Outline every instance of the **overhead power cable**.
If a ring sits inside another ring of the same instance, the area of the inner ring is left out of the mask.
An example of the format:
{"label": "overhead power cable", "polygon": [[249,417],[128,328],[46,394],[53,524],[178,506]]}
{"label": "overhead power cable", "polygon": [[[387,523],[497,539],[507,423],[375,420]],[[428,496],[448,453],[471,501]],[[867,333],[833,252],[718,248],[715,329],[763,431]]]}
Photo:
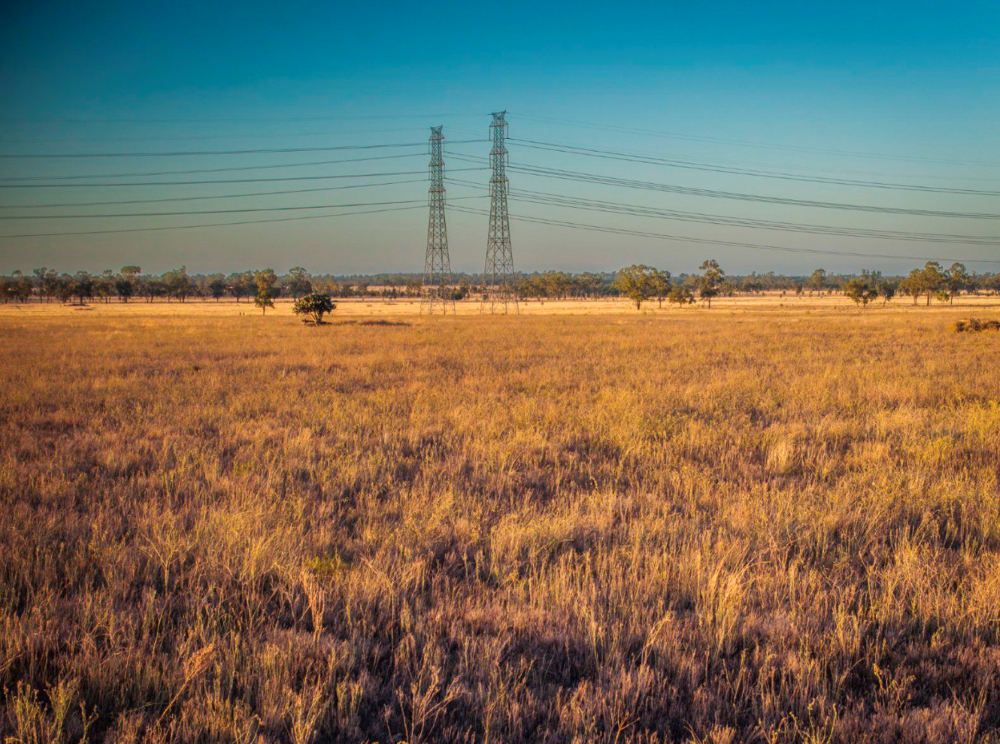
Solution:
{"label": "overhead power cable", "polygon": [[513,201],[576,209],[592,212],[600,212],[721,226],[726,226],[820,235],[832,235],[846,237],[869,238],[902,241],[974,245],[979,246],[1000,247],[1000,239],[976,236],[968,237],[956,235],[928,234],[858,229],[811,229],[805,226],[784,226],[780,223],[757,223],[753,221],[701,219],[662,213],[652,210],[614,206],[591,201],[575,201],[562,199],[522,197],[512,196]]}
{"label": "overhead power cable", "polygon": [[[0,216],[0,220],[94,219],[152,217],[196,215],[290,211],[396,205],[419,203],[426,204],[427,199],[405,200],[308,206],[253,207],[213,210],[192,210],[161,212],[133,213],[116,213],[73,215],[64,214],[48,215],[34,215],[28,216],[18,215],[10,216],[4,215]],[[480,199],[484,196],[468,196],[464,197],[452,197],[452,200],[459,199]]]}
{"label": "overhead power cable", "polygon": [[420,209],[426,209],[426,203],[412,206],[393,207],[380,209],[319,215],[311,215],[216,223],[205,223],[201,224],[103,230],[1,235],[0,239],[6,238],[10,239],[21,238],[66,236],[78,236],[144,232],[221,227],[318,219],[324,219],[357,215],[373,214]]}
{"label": "overhead power cable", "polygon": [[[966,263],[1000,263],[1000,259],[983,259],[965,258],[961,259],[936,257],[844,251],[802,248],[699,238],[619,228],[615,228],[572,222],[512,215],[511,219],[532,223],[614,234],[660,239],[673,241],[774,251],[826,255],[925,261],[932,260],[951,260]],[[453,206],[453,211],[486,216],[487,211],[461,206]]]}
{"label": "overhead power cable", "polygon": [[[289,153],[379,149],[417,147],[427,147],[425,142],[415,143],[390,143],[359,145],[346,145],[322,147],[280,148],[269,148],[204,151],[182,151],[95,153],[22,154],[2,153],[0,159],[59,159],[98,158],[142,157],[215,156],[253,154],[278,154]],[[465,144],[487,141],[483,139],[453,141],[449,144]]]}
{"label": "overhead power cable", "polygon": [[319,121],[340,121],[436,119],[455,117],[476,117],[488,115],[483,113],[440,113],[436,114],[414,114],[388,115],[281,117],[217,118],[81,118],[76,117],[40,119],[6,119],[0,120],[4,123],[37,124],[163,124],[186,123],[273,123]]}
{"label": "overhead power cable", "polygon": [[573,119],[563,119],[517,113],[519,118],[571,126],[581,128],[634,134],[690,141],[705,142],[763,149],[853,157],[871,159],[984,166],[989,167],[1000,167],[1000,162],[925,157],[822,148],[818,148],[759,142],[745,140],[649,130],[637,128],[588,123]]}
{"label": "overhead power cable", "polygon": [[[882,170],[847,168],[842,165],[838,167],[825,167],[814,165],[805,165],[797,159],[794,164],[786,163],[779,165],[781,171],[790,172],[794,175],[804,175],[830,173],[837,177],[849,177],[856,176],[866,179],[878,180],[911,179],[924,183],[940,181],[963,182],[977,182],[991,184],[1000,184],[1000,175],[992,177],[976,176],[965,174],[960,176],[935,173],[889,172]],[[699,157],[689,162],[703,165],[733,167],[749,166],[752,170],[772,168],[772,163],[755,160],[745,160],[728,157]],[[450,131],[474,136],[477,132],[456,127],[451,127]],[[632,150],[624,154],[643,155]],[[585,144],[571,146],[590,147]],[[685,155],[674,158],[683,160]]]}
{"label": "overhead power cable", "polygon": [[1000,196],[1000,191],[896,183],[802,175],[784,172],[772,172],[746,168],[738,168],[699,163],[695,161],[672,159],[648,155],[635,155],[615,151],[536,141],[523,139],[511,138],[511,141],[527,148],[589,157],[699,171],[801,182],[867,188],[981,196]]}
{"label": "overhead power cable", "polygon": [[362,134],[367,135],[385,133],[414,132],[414,126],[381,129],[348,130],[315,132],[265,133],[230,133],[219,135],[122,137],[73,137],[53,139],[0,139],[1,144],[22,144],[35,145],[52,144],[122,142],[208,141],[217,140],[272,139],[280,138],[285,139],[315,137],[329,137]]}
{"label": "overhead power cable", "polygon": [[[999,213],[962,212],[879,206],[808,200],[689,187],[619,178],[581,172],[512,164],[507,169],[528,175],[554,179],[606,185],[645,190],[742,201],[874,213],[992,220],[1000,219]],[[467,162],[481,162],[481,159],[458,155],[452,155],[456,159]]]}
{"label": "overhead power cable", "polygon": [[315,188],[284,190],[245,193],[148,199],[87,202],[77,202],[42,204],[12,205],[0,205],[0,209],[38,209],[103,206],[158,203],[242,198],[322,192],[351,189],[379,187],[414,183],[427,182],[427,177],[420,178],[373,183],[350,184],[339,186],[327,186]]}
{"label": "overhead power cable", "polygon": [[[574,197],[558,194],[517,189],[510,192],[514,201],[626,215],[721,226],[729,226],[811,234],[924,242],[956,243],[1000,247],[1000,237],[896,231],[771,221],[656,208],[647,206]],[[480,185],[454,178],[453,184],[484,189]]]}
{"label": "overhead power cable", "polygon": [[50,176],[13,177],[0,179],[0,183],[4,183],[32,181],[48,181],[102,179],[133,177],[152,177],[170,175],[182,175],[276,169],[319,166],[327,165],[418,157],[426,157],[425,153],[418,152],[344,159],[313,161],[298,163],[286,163],[218,168],[156,171],[148,171],[101,174],[92,173],[86,174]]}
{"label": "overhead power cable", "polygon": [[[342,174],[318,176],[300,176],[278,177],[235,179],[225,179],[182,181],[133,182],[87,184],[73,183],[47,184],[10,184],[0,183],[0,189],[31,188],[47,188],[51,189],[74,188],[106,188],[160,186],[182,186],[245,183],[300,181],[339,179],[365,178],[427,174],[425,169],[417,171],[393,172],[358,174]],[[451,169],[451,172],[486,170],[482,167]]]}

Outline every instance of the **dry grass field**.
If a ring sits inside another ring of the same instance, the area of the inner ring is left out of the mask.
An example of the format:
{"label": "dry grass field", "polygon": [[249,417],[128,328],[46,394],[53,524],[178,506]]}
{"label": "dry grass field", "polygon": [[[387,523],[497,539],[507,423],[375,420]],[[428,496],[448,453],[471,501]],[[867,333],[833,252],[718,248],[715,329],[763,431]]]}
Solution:
{"label": "dry grass field", "polygon": [[[836,299],[772,299],[638,313],[624,306],[530,304],[521,318],[441,318],[420,317],[411,303],[344,303],[329,326],[304,327],[283,304],[265,318],[243,304],[0,307],[0,737],[22,744],[69,742],[496,742],[712,742],[1000,742],[1000,334],[950,331],[969,308],[913,308],[907,301],[861,312]],[[1000,318],[996,304],[974,314]]]}

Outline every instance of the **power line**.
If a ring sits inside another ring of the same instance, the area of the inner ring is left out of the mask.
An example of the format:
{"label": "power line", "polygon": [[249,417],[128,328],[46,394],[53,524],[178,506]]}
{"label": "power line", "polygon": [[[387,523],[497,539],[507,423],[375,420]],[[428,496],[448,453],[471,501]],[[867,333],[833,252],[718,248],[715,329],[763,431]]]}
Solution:
{"label": "power line", "polygon": [[0,235],[0,239],[7,238],[21,238],[67,236],[77,236],[143,232],[188,229],[194,229],[243,225],[331,218],[358,215],[403,211],[424,208],[420,205],[321,215],[313,215],[255,220],[247,220],[232,222],[140,228],[134,228],[107,230],[83,231],[5,235]]}
{"label": "power line", "polygon": [[801,175],[784,172],[771,172],[752,169],[717,166],[686,160],[670,159],[647,155],[638,155],[608,150],[512,138],[512,140],[527,148],[598,158],[700,171],[801,182],[869,188],[982,196],[1000,196],[1000,191],[996,191],[883,182]]}
{"label": "power line", "polygon": [[434,119],[450,117],[465,117],[482,116],[482,113],[446,113],[442,114],[404,115],[338,116],[285,117],[259,118],[143,118],[138,119],[106,118],[92,118],[4,119],[1,123],[26,124],[163,124],[186,123],[274,123],[320,121],[339,121],[394,120],[424,118]]}
{"label": "power line", "polygon": [[181,175],[275,169],[328,165],[417,157],[424,153],[403,153],[400,154],[331,160],[313,161],[301,163],[287,163],[245,166],[238,166],[222,168],[132,172],[104,174],[86,174],[51,176],[14,177],[0,179],[0,183],[18,182],[13,185],[26,181],[44,181],[102,179],[132,177],[149,177],[169,175]]}
{"label": "power line", "polygon": [[[958,243],[996,247],[1000,245],[1000,239],[987,236],[967,236],[955,234],[924,233],[868,229],[848,227],[844,228],[822,225],[770,221],[674,210],[668,210],[638,205],[587,199],[543,192],[519,190],[512,194],[514,201],[634,216],[663,219],[721,226],[730,226],[800,233],[923,242]],[[457,185],[483,188],[467,181],[456,180]]]}
{"label": "power line", "polygon": [[[252,207],[217,210],[194,210],[163,212],[135,213],[121,213],[74,215],[59,214],[55,215],[7,216],[0,216],[0,220],[25,220],[119,218],[153,217],[217,214],[248,213],[343,208],[424,203],[424,200],[399,200],[391,201],[330,205],[303,206],[263,207]],[[481,196],[456,197],[462,199],[485,198]]]}
{"label": "power line", "polygon": [[[965,175],[959,176],[924,173],[907,173],[865,170],[840,167],[805,166],[798,163],[793,164],[782,164],[782,171],[792,171],[794,175],[817,173],[830,173],[842,176],[846,174],[876,179],[913,179],[921,181],[949,181],[995,183],[1000,182],[1000,178]],[[700,157],[696,159],[683,161],[702,165],[749,166],[754,169],[771,167],[770,163],[763,163],[758,160],[746,160],[730,158]],[[476,135],[475,131],[452,127],[453,131],[459,131],[469,135]],[[632,151],[624,154],[643,155]],[[578,147],[586,147],[590,145],[568,145]]]}
{"label": "power line", "polygon": [[297,194],[363,188],[367,188],[424,182],[427,178],[418,178],[405,180],[374,183],[350,184],[341,186],[245,193],[165,198],[154,199],[58,203],[48,204],[0,205],[0,209],[40,209],[70,207],[84,207],[192,201]]}
{"label": "power line", "polygon": [[[533,176],[646,190],[743,201],[806,207],[887,214],[976,219],[1000,219],[1000,214],[971,212],[961,212],[878,206],[796,199],[735,192],[731,192],[617,178],[587,173],[529,166],[511,165],[511,170]],[[470,162],[482,162],[478,159],[455,155],[457,159]]]}
{"label": "power line", "polygon": [[[946,260],[939,257],[935,257],[841,251],[801,248],[699,238],[618,228],[613,228],[572,222],[520,216],[511,216],[515,220],[540,224],[607,233],[676,241],[774,251],[826,255],[925,261],[930,260]],[[960,261],[966,263],[1000,263],[1000,259],[967,259],[946,259]],[[455,211],[479,215],[488,214],[483,210],[472,209],[456,205]]]}
{"label": "power line", "polygon": [[759,142],[744,140],[648,130],[636,128],[604,125],[549,117],[518,114],[522,118],[589,129],[618,132],[691,141],[706,142],[764,149],[875,159],[996,167],[1000,167],[1000,163],[987,161],[973,161],[957,159],[933,158],[822,148],[815,148]]}
{"label": "power line", "polygon": [[408,132],[413,133],[414,127],[397,127],[386,129],[372,129],[339,131],[276,133],[230,133],[222,135],[123,137],[81,137],[34,139],[0,139],[1,144],[53,144],[119,142],[154,142],[177,141],[195,141],[292,138],[323,137],[343,136],[347,135]]}
{"label": "power line", "polygon": [[[424,175],[425,171],[407,171],[359,174],[344,174],[317,176],[297,176],[239,179],[224,179],[185,181],[145,182],[132,182],[97,184],[80,184],[76,183],[60,184],[8,184],[0,183],[0,189],[29,188],[47,188],[51,189],[70,188],[106,188],[160,186],[179,186],[248,183],[302,181],[359,178],[390,176],[419,175]],[[454,169],[456,172],[485,170],[482,166],[474,168]]]}
{"label": "power line", "polygon": [[[424,147],[424,143],[382,143],[384,144],[348,145],[321,147],[277,148],[267,148],[232,150],[198,151],[174,151],[110,153],[68,153],[46,154],[0,154],[0,158],[7,159],[117,158],[122,157],[164,157],[187,156],[213,156],[255,154],[278,154],[287,153],[377,149],[415,147]],[[484,142],[483,139],[457,141],[453,144],[462,144]]]}
{"label": "power line", "polygon": [[995,247],[1000,247],[1000,240],[976,236],[968,237],[956,235],[927,234],[869,230],[859,228],[846,230],[828,229],[813,229],[803,226],[785,226],[781,223],[771,223],[750,221],[701,219],[637,208],[615,208],[599,202],[587,201],[575,202],[566,200],[514,197],[514,201],[616,214],[662,219],[720,226],[729,226],[809,234],[882,239],[915,242],[927,242]]}

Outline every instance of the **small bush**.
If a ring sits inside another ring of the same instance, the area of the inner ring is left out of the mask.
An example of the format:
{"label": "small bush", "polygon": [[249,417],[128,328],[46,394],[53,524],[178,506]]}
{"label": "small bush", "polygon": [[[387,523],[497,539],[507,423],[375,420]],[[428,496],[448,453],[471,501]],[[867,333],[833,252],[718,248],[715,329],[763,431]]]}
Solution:
{"label": "small bush", "polygon": [[298,315],[304,315],[303,323],[319,325],[324,324],[323,317],[324,315],[333,311],[336,306],[327,294],[312,293],[304,296],[295,301],[293,308],[293,312]]}
{"label": "small bush", "polygon": [[996,330],[1000,331],[1000,321],[994,320],[982,320],[973,318],[963,319],[955,321],[953,328],[955,332],[978,332],[988,330]]}

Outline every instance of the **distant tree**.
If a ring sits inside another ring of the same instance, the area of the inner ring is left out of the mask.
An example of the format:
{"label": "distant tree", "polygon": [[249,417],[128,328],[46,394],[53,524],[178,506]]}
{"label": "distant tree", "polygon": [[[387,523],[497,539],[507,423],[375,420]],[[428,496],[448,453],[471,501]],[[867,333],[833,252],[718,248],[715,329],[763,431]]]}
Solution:
{"label": "distant tree", "polygon": [[46,277],[48,273],[48,269],[44,267],[33,269],[33,274],[35,278],[35,282],[37,289],[39,300],[45,299],[47,295]]}
{"label": "distant tree", "polygon": [[273,298],[276,294],[275,287],[277,277],[272,269],[265,269],[254,274],[254,278],[256,289],[256,293],[254,301],[254,305],[262,309],[262,315],[266,315],[266,309],[274,306]]}
{"label": "distant tree", "polygon": [[969,289],[971,283],[971,279],[963,263],[955,262],[944,275],[942,297],[948,300],[949,304],[953,304],[953,299],[958,294]]}
{"label": "distant tree", "polygon": [[9,297],[21,303],[27,302],[30,298],[33,291],[33,281],[30,277],[24,276],[20,270],[16,270],[7,284],[6,292]]}
{"label": "distant tree", "polygon": [[4,303],[19,301],[19,296],[18,284],[19,277],[15,271],[15,275],[10,277],[0,277],[0,291]]}
{"label": "distant tree", "polygon": [[115,276],[113,270],[107,269],[95,278],[94,290],[96,296],[102,299],[108,304],[111,298],[115,293]]}
{"label": "distant tree", "polygon": [[290,268],[288,280],[284,285],[291,296],[296,299],[313,292],[313,288],[310,275],[308,271],[302,267],[296,267]]}
{"label": "distant tree", "polygon": [[795,287],[795,291],[796,297],[801,298],[804,292],[804,285],[800,282],[796,282]]}
{"label": "distant tree", "polygon": [[328,295],[317,293],[311,293],[296,300],[293,306],[293,312],[298,315],[305,315],[304,322],[310,322],[319,325],[324,324],[323,317],[324,315],[333,311],[336,306]]}
{"label": "distant tree", "polygon": [[218,301],[224,296],[228,289],[227,284],[223,276],[221,274],[213,276],[208,283],[207,288],[211,296]]}
{"label": "distant tree", "polygon": [[72,299],[75,288],[75,281],[73,277],[66,273],[57,277],[54,287],[53,295],[59,302],[67,303]]}
{"label": "distant tree", "polygon": [[695,303],[695,298],[689,287],[684,284],[676,284],[671,287],[666,299],[672,304],[676,304],[680,307]]}
{"label": "distant tree", "polygon": [[146,298],[147,302],[152,303],[156,297],[161,297],[167,295],[168,289],[162,278],[148,277],[143,281],[143,293]]}
{"label": "distant tree", "polygon": [[892,280],[884,278],[879,274],[875,282],[875,288],[878,296],[882,298],[884,306],[893,299],[896,293],[896,287]]}
{"label": "distant tree", "polygon": [[241,298],[249,297],[254,294],[255,286],[254,277],[252,272],[238,272],[230,275],[227,281],[228,289],[239,304]]}
{"label": "distant tree", "polygon": [[819,268],[813,272],[810,278],[810,282],[812,289],[818,292],[822,291],[825,285],[827,273],[825,269]]}
{"label": "distant tree", "polygon": [[725,273],[715,259],[705,260],[701,265],[699,269],[703,272],[703,276],[699,279],[698,288],[701,299],[706,300],[709,308],[711,308],[711,299],[719,294],[719,287]]}
{"label": "distant tree", "polygon": [[947,280],[940,264],[935,261],[928,261],[918,275],[919,279],[918,282],[921,293],[925,295],[926,299],[926,306],[930,305],[931,297],[939,295],[946,285]]}
{"label": "distant tree", "polygon": [[125,273],[124,269],[113,279],[115,291],[120,302],[127,303],[135,293],[136,287],[136,282],[135,275]]}
{"label": "distant tree", "polygon": [[94,279],[90,273],[85,271],[78,271],[74,277],[74,287],[73,294],[81,305],[87,300],[92,299],[94,294]]}
{"label": "distant tree", "polygon": [[865,307],[877,297],[877,290],[870,280],[864,277],[854,277],[845,282],[842,286],[845,295],[859,305]]}
{"label": "distant tree", "polygon": [[647,301],[654,292],[654,282],[658,272],[654,268],[644,265],[631,265],[618,271],[615,280],[615,288],[635,303],[637,310],[641,309],[642,302]]}
{"label": "distant tree", "polygon": [[669,271],[662,270],[662,271],[657,270],[652,277],[652,294],[657,300],[659,308],[662,308],[662,303],[668,294],[671,288],[671,275]]}
{"label": "distant tree", "polygon": [[168,295],[176,298],[184,303],[191,293],[193,289],[193,284],[188,274],[185,266],[167,272],[162,276],[162,280],[167,289]]}
{"label": "distant tree", "polygon": [[753,272],[742,278],[738,285],[741,290],[750,294],[758,293],[763,290],[764,286],[756,272]]}
{"label": "distant tree", "polygon": [[912,269],[908,276],[901,280],[898,287],[900,292],[905,295],[911,297],[914,305],[916,304],[921,292],[922,282],[921,284],[920,269]]}
{"label": "distant tree", "polygon": [[4,277],[2,292],[3,292],[3,300],[5,303],[10,301],[23,302],[30,296],[32,288],[32,279],[23,276],[21,271],[15,270],[11,277]]}
{"label": "distant tree", "polygon": [[47,270],[43,268],[41,269],[36,269],[34,273],[38,284],[39,296],[47,301],[56,296],[60,282],[58,273],[54,270]]}

